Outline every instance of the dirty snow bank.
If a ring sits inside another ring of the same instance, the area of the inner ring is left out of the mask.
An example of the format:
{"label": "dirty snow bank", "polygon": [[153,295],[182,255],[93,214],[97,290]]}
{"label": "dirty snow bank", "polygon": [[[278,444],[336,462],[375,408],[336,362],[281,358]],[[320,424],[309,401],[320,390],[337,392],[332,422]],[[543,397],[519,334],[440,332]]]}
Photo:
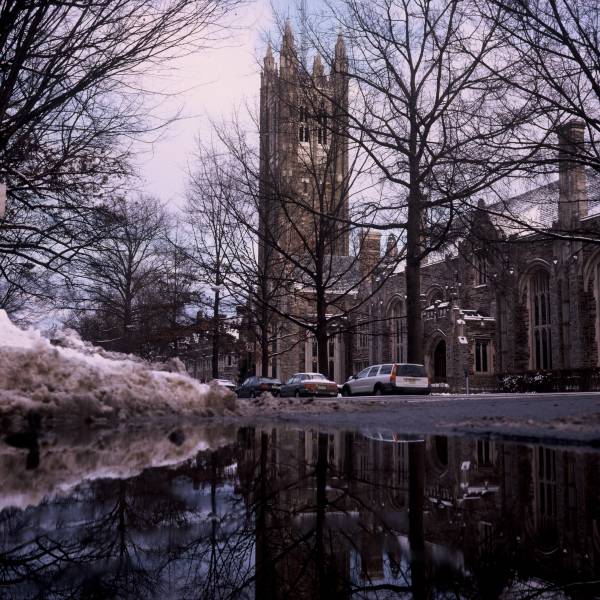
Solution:
{"label": "dirty snow bank", "polygon": [[377,400],[354,398],[349,402],[343,397],[332,398],[306,397],[299,398],[291,397],[275,397],[267,392],[263,392],[259,397],[252,399],[239,399],[238,404],[238,414],[248,417],[261,416],[287,416],[298,413],[309,414],[330,413],[338,411],[345,413],[360,412],[380,409],[390,404],[384,399],[378,398]]}
{"label": "dirty snow bank", "polygon": [[158,370],[157,365],[151,365],[137,358],[104,351],[83,342],[72,332],[63,332],[57,339],[59,346],[53,345],[36,330],[23,331],[14,325],[4,311],[0,309],[0,420],[4,426],[15,418],[21,418],[31,411],[37,411],[43,419],[50,417],[69,420],[123,420],[133,417],[189,415],[208,416],[234,411],[236,407],[236,399],[233,393],[222,388],[201,384],[180,371],[182,366],[178,360],[161,367],[170,371]]}

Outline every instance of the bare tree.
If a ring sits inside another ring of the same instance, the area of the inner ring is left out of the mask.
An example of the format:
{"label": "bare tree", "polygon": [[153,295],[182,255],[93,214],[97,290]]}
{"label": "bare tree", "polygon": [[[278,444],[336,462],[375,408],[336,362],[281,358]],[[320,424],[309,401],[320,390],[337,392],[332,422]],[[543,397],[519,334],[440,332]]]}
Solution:
{"label": "bare tree", "polygon": [[198,283],[206,288],[204,292],[213,297],[208,311],[212,322],[211,333],[212,356],[211,365],[213,379],[219,377],[219,365],[220,341],[226,322],[223,310],[232,309],[227,283],[231,280],[235,257],[230,250],[236,232],[239,228],[234,215],[229,208],[235,204],[235,189],[227,165],[212,154],[201,151],[195,164],[197,168],[190,173],[185,213],[190,235],[190,242],[187,249],[189,258],[195,266],[195,275]]}
{"label": "bare tree", "polygon": [[[479,4],[483,14],[503,33],[507,49],[519,62],[519,76],[511,79],[511,85],[531,103],[537,105],[548,115],[548,119],[536,121],[536,127],[549,129],[552,134],[559,124],[575,119],[585,125],[587,145],[577,148],[576,155],[569,155],[562,146],[559,158],[564,161],[573,161],[590,166],[596,170],[600,170],[600,43],[600,4],[595,0],[543,0],[535,2],[509,2],[502,0],[486,0]],[[558,148],[556,136],[549,136],[540,150],[539,162],[555,163]]]}
{"label": "bare tree", "polygon": [[34,0],[30,2],[0,1],[0,182],[7,185],[7,208],[0,220],[0,255],[9,254],[22,261],[59,271],[62,263],[97,238],[91,222],[95,208],[131,174],[130,141],[156,129],[169,121],[153,110],[141,78],[150,69],[159,70],[170,59],[198,49],[217,40],[222,19],[239,0],[168,0],[164,2],[149,2],[145,0],[104,0],[64,2],[56,0]]}
{"label": "bare tree", "polygon": [[[361,139],[348,140],[348,79],[343,41],[338,40],[329,74],[317,55],[310,74],[297,56],[289,22],[284,31],[278,70],[270,47],[264,61],[260,117],[256,122],[260,132],[259,146],[255,148],[239,122],[221,128],[218,133],[234,162],[235,182],[243,199],[233,207],[257,248],[258,260],[252,261],[259,280],[252,291],[253,302],[271,316],[268,326],[272,340],[271,355],[281,354],[307,341],[316,343],[314,369],[333,377],[329,348],[332,338],[349,334],[353,326],[352,321],[366,300],[357,293],[362,286],[382,286],[372,276],[382,264],[402,260],[402,253],[381,257],[378,241],[367,234],[355,235],[354,226],[366,228],[379,217],[369,201],[375,193]],[[343,371],[352,370],[347,356]]]}
{"label": "bare tree", "polygon": [[[479,14],[473,2],[425,0],[379,0],[367,3],[360,0],[345,0],[331,5],[351,49],[351,55],[342,73],[348,77],[354,100],[344,116],[348,123],[347,133],[369,156],[388,185],[384,203],[375,202],[372,209],[385,212],[386,217],[370,226],[401,231],[398,242],[404,246],[406,257],[408,361],[423,363],[420,265],[428,255],[442,249],[461,209],[474,196],[515,171],[528,150],[520,145],[515,133],[518,127],[527,125],[530,114],[521,98],[510,95],[510,84],[515,65],[503,55],[504,43],[495,25]],[[501,76],[489,67],[492,62]]]}
{"label": "bare tree", "polygon": [[103,221],[104,239],[82,254],[72,263],[72,294],[73,309],[79,322],[76,326],[84,336],[120,351],[131,352],[138,349],[134,341],[136,334],[148,326],[147,322],[142,323],[142,317],[148,314],[147,299],[154,296],[149,293],[161,283],[164,270],[163,257],[159,248],[160,241],[164,240],[166,223],[164,210],[158,201],[148,198],[133,200],[118,198],[108,206]]}

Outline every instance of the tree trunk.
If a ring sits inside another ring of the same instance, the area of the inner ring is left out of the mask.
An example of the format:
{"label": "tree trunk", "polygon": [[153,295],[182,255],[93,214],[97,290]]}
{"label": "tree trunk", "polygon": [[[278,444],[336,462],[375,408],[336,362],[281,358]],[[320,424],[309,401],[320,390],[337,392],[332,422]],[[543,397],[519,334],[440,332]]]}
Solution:
{"label": "tree trunk", "polygon": [[329,378],[333,377],[333,373],[329,373],[328,341],[329,342],[327,327],[327,319],[325,313],[325,307],[324,302],[317,301],[317,319],[315,336],[317,342],[318,364],[319,372]]}
{"label": "tree trunk", "polygon": [[[269,359],[270,358],[269,351],[268,321],[265,314],[265,317],[261,326],[261,339],[260,343],[261,349],[261,375],[264,377],[268,377]],[[263,311],[264,314],[266,311]]]}
{"label": "tree trunk", "polygon": [[411,165],[411,188],[408,201],[407,232],[406,288],[407,302],[407,362],[423,364],[424,355],[423,350],[423,332],[421,298],[421,278],[420,274],[422,235],[422,210],[419,186],[417,182],[418,172],[418,165]]}
{"label": "tree trunk", "polygon": [[328,558],[325,554],[325,544],[324,540],[327,497],[326,489],[328,461],[328,435],[323,433],[318,433],[318,449],[316,469],[316,508],[315,531],[315,565],[316,576],[314,597],[321,599],[332,598],[330,586],[328,585],[327,568],[327,562]]}
{"label": "tree trunk", "polygon": [[411,553],[411,583],[414,600],[423,600],[427,597],[426,588],[425,557],[424,512],[425,480],[425,443],[420,441],[409,444],[409,541]]}
{"label": "tree trunk", "polygon": [[277,597],[278,588],[277,573],[269,537],[272,531],[268,526],[268,512],[270,508],[270,492],[269,455],[270,447],[268,434],[262,432],[260,440],[260,453],[258,474],[256,484],[256,515],[255,526],[256,530],[255,537],[256,572],[255,576],[256,584],[256,598],[273,599]]}
{"label": "tree trunk", "polygon": [[213,306],[213,329],[212,352],[212,378],[215,379],[219,378],[219,367],[218,363],[219,357],[219,335],[220,325],[219,321],[220,299],[220,291],[216,285],[216,288]]}

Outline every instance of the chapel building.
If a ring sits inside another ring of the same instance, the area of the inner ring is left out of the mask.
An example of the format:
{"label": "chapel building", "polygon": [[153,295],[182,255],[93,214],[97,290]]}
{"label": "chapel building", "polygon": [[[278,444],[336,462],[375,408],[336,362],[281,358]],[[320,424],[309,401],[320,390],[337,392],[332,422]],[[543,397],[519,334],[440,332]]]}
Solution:
{"label": "chapel building", "polygon": [[[600,238],[600,177],[577,162],[576,155],[584,143],[584,125],[572,120],[557,131],[561,155],[558,179],[527,193],[489,205],[474,206],[458,225],[462,233],[453,251],[429,257],[422,267],[422,314],[424,322],[424,359],[430,378],[440,390],[464,391],[468,383],[471,391],[504,389],[516,391],[526,377],[530,384],[550,385],[549,378],[561,389],[590,389],[600,387],[600,244],[585,240]],[[280,318],[274,329],[269,374],[284,381],[296,372],[318,370],[315,339],[293,321],[314,318],[314,282],[303,267],[317,256],[331,266],[326,276],[339,279],[339,288],[353,289],[351,301],[361,308],[348,316],[332,334],[328,347],[329,375],[340,384],[369,365],[406,360],[406,277],[396,257],[396,239],[373,230],[360,234],[359,252],[350,251],[350,231],[344,222],[348,217],[348,146],[337,110],[344,114],[348,104],[347,61],[343,38],[339,35],[328,75],[318,55],[309,75],[297,57],[290,23],[286,24],[278,69],[270,46],[265,57],[261,83],[260,118],[260,261],[280,287],[277,312],[293,319]],[[338,305],[340,313],[349,307]],[[256,374],[262,371],[256,360]]]}

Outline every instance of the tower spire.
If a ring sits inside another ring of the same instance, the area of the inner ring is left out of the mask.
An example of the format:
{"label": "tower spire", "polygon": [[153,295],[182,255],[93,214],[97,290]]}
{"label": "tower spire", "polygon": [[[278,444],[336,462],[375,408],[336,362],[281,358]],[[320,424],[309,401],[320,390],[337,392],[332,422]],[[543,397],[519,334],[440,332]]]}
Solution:
{"label": "tower spire", "polygon": [[286,70],[291,69],[295,69],[297,59],[292,28],[291,19],[287,18],[285,26],[282,47],[280,55],[280,70],[282,73]]}
{"label": "tower spire", "polygon": [[344,71],[347,66],[347,58],[344,37],[340,29],[335,45],[334,64],[336,71]]}
{"label": "tower spire", "polygon": [[275,62],[272,49],[271,42],[269,41],[266,53],[264,59],[264,72],[271,72],[275,71]]}
{"label": "tower spire", "polygon": [[300,47],[299,56],[301,63],[306,71],[308,67],[308,17],[306,0],[300,0],[299,11],[300,33]]}

